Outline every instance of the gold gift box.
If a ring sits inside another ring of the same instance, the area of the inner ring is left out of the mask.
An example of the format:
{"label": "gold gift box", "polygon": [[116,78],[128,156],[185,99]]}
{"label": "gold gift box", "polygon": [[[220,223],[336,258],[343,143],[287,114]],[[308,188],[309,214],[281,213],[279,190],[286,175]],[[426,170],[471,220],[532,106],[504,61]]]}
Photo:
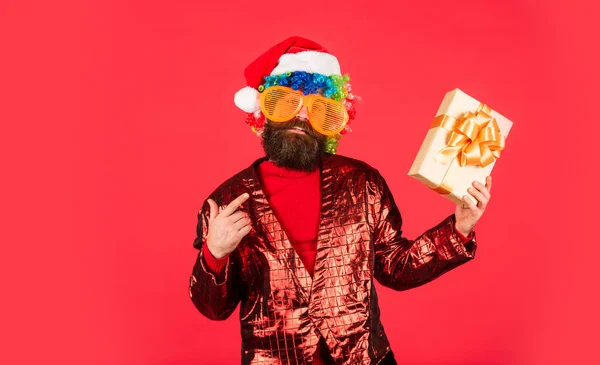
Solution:
{"label": "gold gift box", "polygon": [[479,201],[467,192],[473,181],[477,181],[485,185],[485,177],[490,175],[494,165],[505,145],[505,140],[513,124],[510,120],[458,89],[454,89],[446,94],[440,106],[408,174],[440,194],[457,204],[464,204],[462,196],[467,195],[475,202]]}

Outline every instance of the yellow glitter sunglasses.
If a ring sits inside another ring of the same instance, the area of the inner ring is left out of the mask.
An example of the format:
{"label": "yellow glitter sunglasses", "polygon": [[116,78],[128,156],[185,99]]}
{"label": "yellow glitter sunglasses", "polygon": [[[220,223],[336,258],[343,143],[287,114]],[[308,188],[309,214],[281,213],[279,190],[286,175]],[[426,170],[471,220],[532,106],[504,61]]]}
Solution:
{"label": "yellow glitter sunglasses", "polygon": [[332,136],[342,131],[349,120],[349,116],[346,109],[342,103],[336,101],[317,94],[304,95],[301,91],[282,86],[273,86],[264,90],[260,95],[260,107],[265,117],[271,121],[276,122],[285,122],[291,120],[299,113],[303,106],[306,106],[308,114],[309,122],[316,131],[327,136]]}

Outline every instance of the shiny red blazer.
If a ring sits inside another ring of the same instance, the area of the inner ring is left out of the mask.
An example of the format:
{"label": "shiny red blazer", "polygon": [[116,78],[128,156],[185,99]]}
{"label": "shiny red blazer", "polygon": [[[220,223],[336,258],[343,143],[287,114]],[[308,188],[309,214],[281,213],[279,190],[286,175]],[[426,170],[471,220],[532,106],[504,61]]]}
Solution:
{"label": "shiny red blazer", "polygon": [[477,244],[475,237],[463,244],[454,229],[454,213],[413,241],[402,236],[402,218],[386,182],[377,170],[360,161],[337,155],[328,155],[323,158],[321,169],[322,202],[314,278],[310,276],[297,255],[262,190],[256,169],[261,159],[220,185],[210,196],[222,207],[246,191],[251,197],[239,208],[249,214],[253,228],[229,257],[224,281],[220,282],[206,267],[202,257],[202,245],[206,243],[208,229],[209,205],[205,202],[198,216],[197,235],[194,245],[199,251],[190,279],[189,294],[193,303],[204,316],[214,320],[223,320],[229,317],[239,303],[242,341],[242,364],[266,365],[310,364],[319,338],[323,337],[333,358],[340,364],[377,364],[391,349],[381,321],[374,279],[395,290],[405,290],[419,286],[474,258]]}

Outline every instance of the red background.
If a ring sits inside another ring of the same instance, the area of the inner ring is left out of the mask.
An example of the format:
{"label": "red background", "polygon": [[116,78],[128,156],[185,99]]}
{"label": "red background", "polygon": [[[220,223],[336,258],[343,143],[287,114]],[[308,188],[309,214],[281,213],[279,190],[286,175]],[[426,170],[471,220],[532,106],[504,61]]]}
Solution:
{"label": "red background", "polygon": [[406,175],[445,91],[458,87],[499,111],[515,122],[504,153],[493,171],[492,201],[477,228],[480,247],[475,260],[423,287],[399,293],[378,286],[383,320],[397,358],[404,364],[591,364],[597,351],[597,228],[592,225],[598,200],[592,185],[598,164],[594,141],[600,129],[593,109],[597,84],[597,9],[572,1],[301,1],[111,1],[33,2],[3,0],[0,6],[2,195],[2,259],[1,364],[237,364],[240,359],[238,311],[226,322],[212,322],[199,315],[189,299],[186,285],[197,253],[191,246],[195,236],[196,214],[204,199],[218,184],[262,155],[259,141],[244,124],[244,113],[234,108],[233,93],[244,85],[243,68],[271,45],[291,35],[302,35],[323,44],[340,59],[343,73],[350,73],[355,92],[363,97],[351,134],[342,139],[338,153],[363,160],[382,171],[392,190],[405,220],[404,233],[412,239],[454,211],[454,206]]}

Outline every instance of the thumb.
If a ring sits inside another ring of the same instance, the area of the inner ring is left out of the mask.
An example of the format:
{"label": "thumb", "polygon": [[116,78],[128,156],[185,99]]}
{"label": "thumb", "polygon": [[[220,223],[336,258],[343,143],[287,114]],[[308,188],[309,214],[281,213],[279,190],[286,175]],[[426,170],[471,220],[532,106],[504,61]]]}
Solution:
{"label": "thumb", "polygon": [[218,207],[215,201],[211,199],[206,200],[208,201],[210,208],[210,216],[209,220],[212,221],[217,216],[218,212]]}

